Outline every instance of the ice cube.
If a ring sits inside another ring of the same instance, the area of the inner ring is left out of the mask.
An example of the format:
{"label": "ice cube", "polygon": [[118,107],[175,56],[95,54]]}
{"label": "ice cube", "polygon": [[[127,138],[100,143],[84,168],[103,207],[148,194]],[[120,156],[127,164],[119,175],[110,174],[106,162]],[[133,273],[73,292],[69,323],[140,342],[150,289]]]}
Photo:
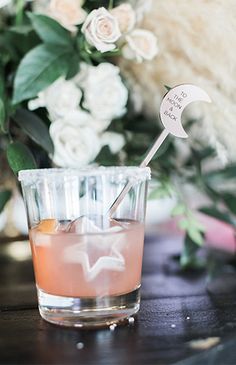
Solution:
{"label": "ice cube", "polygon": [[109,221],[109,228],[106,229],[106,233],[112,232],[116,232],[120,231],[124,229],[124,225],[118,221],[112,218],[110,218]]}
{"label": "ice cube", "polygon": [[121,227],[122,227],[122,224],[118,221],[113,218],[110,218],[109,221],[110,227],[118,227],[116,226]]}
{"label": "ice cube", "polygon": [[94,264],[90,264],[89,256],[85,246],[83,251],[81,248],[85,245],[81,244],[76,244],[72,246],[65,249],[64,254],[64,258],[65,262],[69,262],[75,264],[81,264],[84,274],[84,276],[87,281],[91,281],[95,279],[103,270],[112,271],[124,271],[125,267],[125,260],[123,256],[118,252],[116,248],[112,248],[110,256],[100,256]]}
{"label": "ice cube", "polygon": [[108,228],[103,231],[105,233],[114,233],[122,231],[124,229],[120,226],[115,226]]}
{"label": "ice cube", "polygon": [[[121,253],[125,243],[124,235],[109,235],[106,233],[115,233],[123,230],[123,227],[119,223],[114,220],[112,220],[110,228],[103,230],[87,217],[84,216],[77,219],[70,224],[68,232],[72,232],[78,234],[82,234],[82,236],[78,238],[78,242],[69,247],[66,248],[64,252],[64,260],[71,263],[78,264],[82,266],[85,278],[88,281],[93,281],[103,270],[112,271],[124,271],[125,267],[125,259]],[[90,235],[91,233],[96,235]]]}
{"label": "ice cube", "polygon": [[71,220],[62,220],[58,221],[56,228],[56,233],[58,233],[67,232],[71,223]]}
{"label": "ice cube", "polygon": [[80,234],[93,233],[109,233],[121,231],[123,228],[124,230],[124,225],[114,219],[110,219],[109,217],[95,215],[97,216],[92,216],[88,217],[86,216],[82,216],[76,219],[67,225],[64,231],[72,233]]}
{"label": "ice cube", "polygon": [[51,236],[48,234],[41,233],[40,231],[32,231],[31,230],[30,237],[34,245],[39,246],[50,246],[51,244]]}
{"label": "ice cube", "polygon": [[101,233],[102,230],[91,220],[85,216],[81,216],[83,217],[80,217],[70,223],[67,228],[67,232],[79,234],[92,233]]}

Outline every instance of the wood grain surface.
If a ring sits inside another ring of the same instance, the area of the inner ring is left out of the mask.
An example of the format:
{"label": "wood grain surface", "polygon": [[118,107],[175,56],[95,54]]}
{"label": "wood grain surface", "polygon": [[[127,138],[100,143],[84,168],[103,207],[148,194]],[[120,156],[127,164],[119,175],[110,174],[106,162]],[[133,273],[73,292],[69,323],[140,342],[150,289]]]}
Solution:
{"label": "wood grain surface", "polygon": [[[205,273],[199,272],[182,273],[175,258],[181,250],[181,238],[168,235],[153,234],[146,237],[143,268],[141,309],[133,324],[120,325],[113,332],[108,329],[92,330],[85,330],[62,328],[47,323],[40,318],[37,308],[37,300],[34,286],[31,259],[17,261],[7,254],[6,248],[8,244],[1,244],[0,249],[0,364],[8,365],[21,364],[49,364],[68,365],[72,364],[93,365],[128,365],[189,364],[236,365],[236,357],[235,340],[236,332],[236,293],[235,289],[236,277],[231,273],[227,279],[223,278],[217,282],[207,286]],[[220,337],[220,343],[214,349],[203,351],[191,348],[191,340],[209,338],[207,337]],[[84,347],[78,350],[77,343],[82,343]]]}

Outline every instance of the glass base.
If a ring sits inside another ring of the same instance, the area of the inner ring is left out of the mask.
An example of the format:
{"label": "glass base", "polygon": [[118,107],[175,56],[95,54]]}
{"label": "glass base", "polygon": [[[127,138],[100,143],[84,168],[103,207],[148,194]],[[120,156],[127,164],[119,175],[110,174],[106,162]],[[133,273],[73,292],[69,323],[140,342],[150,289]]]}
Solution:
{"label": "glass base", "polygon": [[126,319],[138,312],[140,305],[140,286],[132,292],[121,295],[92,298],[78,298],[58,296],[48,294],[38,288],[37,288],[39,304],[39,311],[43,319],[51,323],[64,326],[77,327],[84,327],[88,328],[95,327],[102,327],[117,323]]}

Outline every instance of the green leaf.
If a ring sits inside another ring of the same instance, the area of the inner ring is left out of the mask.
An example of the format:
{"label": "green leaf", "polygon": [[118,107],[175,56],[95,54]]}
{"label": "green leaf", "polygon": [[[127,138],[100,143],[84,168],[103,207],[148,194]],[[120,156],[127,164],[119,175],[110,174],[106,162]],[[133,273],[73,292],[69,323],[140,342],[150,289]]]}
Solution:
{"label": "green leaf", "polygon": [[11,59],[12,57],[14,62],[17,66],[19,64],[21,60],[28,52],[41,43],[41,41],[37,34],[35,32],[31,26],[31,31],[29,28],[27,32],[14,32],[10,29],[7,30],[4,37],[4,41],[6,49],[8,49]]}
{"label": "green leaf", "polygon": [[50,137],[48,129],[44,122],[34,113],[31,112],[25,109],[17,109],[16,113],[12,116],[14,120],[30,138],[44,149],[50,154],[52,154],[54,149],[52,141]]}
{"label": "green leaf", "polygon": [[162,199],[169,197],[171,197],[172,193],[172,192],[169,191],[169,190],[162,186],[160,186],[151,191],[148,197],[149,200]]}
{"label": "green leaf", "polygon": [[187,269],[187,268],[191,268],[195,269],[198,268],[198,269],[203,267],[204,264],[202,260],[201,260],[197,257],[197,253],[199,249],[199,246],[193,241],[192,241],[191,237],[187,234],[185,238],[183,252],[182,250],[180,261],[182,268]]}
{"label": "green leaf", "polygon": [[204,179],[207,181],[216,181],[216,183],[223,180],[228,179],[235,179],[236,177],[236,164],[231,164],[227,166],[224,169],[212,171],[204,174]]}
{"label": "green leaf", "polygon": [[236,223],[230,215],[224,212],[222,212],[215,207],[213,206],[211,207],[203,207],[199,209],[199,211],[207,215],[224,222],[234,226],[236,226]]}
{"label": "green leaf", "polygon": [[158,184],[150,193],[148,197],[149,200],[161,199],[169,197],[173,197],[174,193],[173,187],[171,183],[169,181],[163,180],[158,183]]}
{"label": "green leaf", "polygon": [[222,170],[218,171],[219,174],[225,179],[229,179],[234,178],[235,180],[236,176],[236,164],[231,164],[229,165]]}
{"label": "green leaf", "polygon": [[[3,98],[5,91],[5,86],[3,72],[3,67],[1,63],[2,60],[0,58],[0,98]],[[1,43],[1,38],[0,40],[0,45]]]}
{"label": "green leaf", "polygon": [[2,212],[6,204],[9,200],[11,196],[11,192],[10,190],[6,190],[4,191],[0,191],[0,213]]}
{"label": "green leaf", "polygon": [[70,64],[70,59],[72,56],[69,50],[63,47],[58,47],[46,45],[39,45],[26,54],[22,60],[17,70],[14,82],[14,90],[13,103],[16,104],[24,100],[35,97],[38,93],[47,87],[61,76],[67,74]]}
{"label": "green leaf", "polygon": [[0,99],[0,129],[4,132],[6,132],[5,126],[5,122],[6,116],[4,103],[2,99]]}
{"label": "green leaf", "polygon": [[16,175],[20,170],[29,169],[33,169],[37,167],[36,164],[35,160],[30,150],[23,144],[19,142],[14,142],[10,144],[9,145],[7,149],[7,156],[8,162],[11,168]]}
{"label": "green leaf", "polygon": [[228,193],[221,193],[221,196],[223,201],[229,210],[234,214],[236,214],[236,196],[234,194]]}
{"label": "green leaf", "polygon": [[166,191],[161,187],[159,186],[157,187],[150,192],[148,196],[148,200],[152,200],[161,199],[165,197],[166,195]]}
{"label": "green leaf", "polygon": [[182,230],[186,231],[189,227],[189,221],[187,219],[183,219],[178,222],[178,227]]}
{"label": "green leaf", "polygon": [[211,147],[208,146],[208,147],[200,149],[198,149],[198,150],[192,147],[191,150],[192,156],[192,160],[193,160],[198,163],[199,163],[205,160],[205,159],[209,159],[209,158],[214,156],[215,154],[215,150]]}
{"label": "green leaf", "polygon": [[189,222],[190,226],[204,233],[205,231],[206,230],[204,225],[200,222],[192,215],[189,219]]}
{"label": "green leaf", "polygon": [[65,47],[73,46],[72,45],[72,38],[70,32],[61,26],[58,22],[51,18],[41,14],[32,13],[28,12],[27,14],[30,19],[34,29],[43,42],[51,44],[58,45]]}
{"label": "green leaf", "polygon": [[177,204],[173,209],[171,213],[172,216],[176,216],[183,215],[186,211],[186,207],[182,204]]}
{"label": "green leaf", "polygon": [[169,92],[172,88],[166,85],[163,86],[166,88],[167,92]]}
{"label": "green leaf", "polygon": [[32,30],[33,29],[31,25],[20,25],[18,26],[13,26],[8,29],[11,32],[24,35],[28,35]]}
{"label": "green leaf", "polygon": [[199,246],[202,246],[204,241],[203,235],[200,230],[199,230],[193,226],[189,228],[188,227],[187,232],[192,241]]}
{"label": "green leaf", "polygon": [[79,71],[80,66],[79,59],[78,55],[77,54],[73,54],[70,61],[69,69],[67,73],[66,78],[67,80],[73,78]]}
{"label": "green leaf", "polygon": [[178,222],[178,227],[183,230],[187,232],[188,235],[194,243],[200,246],[203,244],[204,238],[205,227],[199,222],[195,219],[193,215],[189,214],[182,219]]}
{"label": "green leaf", "polygon": [[119,161],[118,156],[119,155],[113,155],[110,151],[110,150],[108,146],[104,146],[101,150],[95,161],[99,163],[100,165],[109,166],[113,165],[117,165]]}

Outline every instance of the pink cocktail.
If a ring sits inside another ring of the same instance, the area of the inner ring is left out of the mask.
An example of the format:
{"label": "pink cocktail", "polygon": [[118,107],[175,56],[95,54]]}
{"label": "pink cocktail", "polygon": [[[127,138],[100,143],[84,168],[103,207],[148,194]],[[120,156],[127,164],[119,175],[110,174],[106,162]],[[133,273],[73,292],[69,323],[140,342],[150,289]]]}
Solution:
{"label": "pink cocktail", "polygon": [[44,231],[45,220],[38,225],[30,230],[30,238],[36,282],[38,289],[52,295],[69,297],[86,298],[94,298],[104,296],[120,295],[129,293],[139,288],[141,276],[144,235],[144,225],[136,222],[123,222],[112,227],[111,232],[83,234],[71,233],[65,231],[57,232],[55,223],[55,230],[50,232]]}
{"label": "pink cocktail", "polygon": [[[42,317],[50,322],[62,325],[78,327],[108,325],[125,319],[139,311],[140,301],[140,292],[144,234],[144,222],[146,203],[147,181],[150,176],[149,168],[129,167],[102,167],[82,170],[62,169],[28,170],[21,171],[19,175],[26,205],[29,225],[29,232],[39,304],[39,310]],[[128,182],[132,187],[116,210],[111,217],[109,213],[109,208]]]}

